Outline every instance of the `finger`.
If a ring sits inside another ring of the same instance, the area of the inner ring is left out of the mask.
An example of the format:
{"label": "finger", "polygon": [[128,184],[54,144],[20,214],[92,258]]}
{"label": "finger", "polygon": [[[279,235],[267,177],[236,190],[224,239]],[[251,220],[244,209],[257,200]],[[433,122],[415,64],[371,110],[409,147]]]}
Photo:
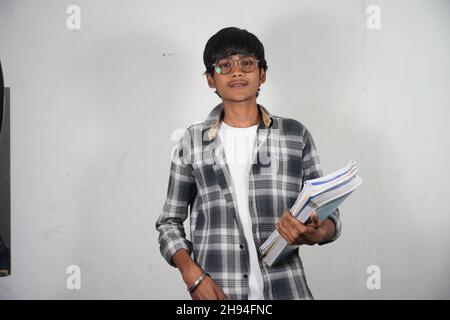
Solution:
{"label": "finger", "polygon": [[220,298],[218,292],[214,289],[216,288],[210,287],[212,288],[208,288],[208,292],[206,294],[205,292],[205,296],[204,300],[220,300]]}
{"label": "finger", "polygon": [[285,211],[284,216],[286,220],[291,222],[292,221],[297,220],[292,214],[289,210],[287,211]]}
{"label": "finger", "polygon": [[280,221],[280,222],[284,227],[286,229],[291,233],[300,233],[300,234],[304,231],[304,227],[300,221],[299,221],[289,213],[287,213]]}
{"label": "finger", "polygon": [[281,223],[279,220],[275,226],[276,229],[281,236],[283,232],[282,228],[283,229],[281,225]]}
{"label": "finger", "polygon": [[278,226],[278,230],[282,232],[283,233],[289,233],[289,225],[286,221],[282,219],[282,220],[279,221]]}
{"label": "finger", "polygon": [[316,242],[310,239],[309,238],[306,234],[305,235],[301,237],[299,241],[300,241],[301,245],[302,244],[312,245],[316,243]]}
{"label": "finger", "polygon": [[200,300],[200,298],[196,293],[192,293],[190,294],[192,299],[193,300]]}
{"label": "finger", "polygon": [[296,244],[301,245],[302,245],[308,242],[309,241],[304,238],[306,237],[301,236],[297,239]]}
{"label": "finger", "polygon": [[230,300],[230,299],[224,292],[220,287],[218,287],[220,292],[221,300]]}
{"label": "finger", "polygon": [[314,211],[311,216],[312,223],[311,224],[310,223],[311,227],[316,228],[320,227],[320,223],[321,224],[316,211],[314,209]]}
{"label": "finger", "polygon": [[277,229],[279,233],[282,237],[284,239],[289,243],[293,243],[294,241],[292,236],[289,230],[281,223],[277,226]]}
{"label": "finger", "polygon": [[308,225],[306,231],[305,229],[305,233],[303,234],[307,239],[314,240],[319,236],[322,231],[321,227],[319,226],[321,225],[317,226]]}
{"label": "finger", "polygon": [[280,225],[281,225],[286,229],[288,228],[289,224],[288,222],[287,222],[289,218],[288,217],[284,215],[280,221],[279,220]]}
{"label": "finger", "polygon": [[318,229],[314,227],[310,226],[308,226],[304,233],[301,235],[303,236],[307,239],[310,239],[314,237],[317,232]]}
{"label": "finger", "polygon": [[220,287],[214,282],[213,287],[214,292],[217,296],[218,301],[219,300],[223,300],[224,296],[222,291]]}
{"label": "finger", "polygon": [[212,278],[208,278],[208,289],[210,293],[208,294],[209,300],[221,300],[220,291],[220,289],[216,283]]}
{"label": "finger", "polygon": [[[299,236],[301,236],[306,230],[307,229],[305,225],[301,223],[298,219],[294,217],[289,213],[290,217],[290,218],[286,217],[280,221],[280,226],[283,233],[283,237],[289,244],[298,243]],[[292,219],[292,221],[285,221],[289,219]]]}
{"label": "finger", "polygon": [[308,240],[315,243],[319,242],[324,236],[324,232],[322,228],[319,227],[319,228],[308,227],[308,229],[306,233],[305,231],[304,237]]}
{"label": "finger", "polygon": [[302,223],[295,217],[291,215],[290,216],[288,219],[288,221],[285,221],[285,227],[289,229],[293,233],[299,235],[303,234],[306,230],[306,226]]}
{"label": "finger", "polygon": [[281,236],[285,239],[286,239],[285,229],[283,225],[281,223],[281,219],[276,225],[276,229]]}
{"label": "finger", "polygon": [[226,295],[225,295],[221,289],[219,289],[219,300],[228,300]]}

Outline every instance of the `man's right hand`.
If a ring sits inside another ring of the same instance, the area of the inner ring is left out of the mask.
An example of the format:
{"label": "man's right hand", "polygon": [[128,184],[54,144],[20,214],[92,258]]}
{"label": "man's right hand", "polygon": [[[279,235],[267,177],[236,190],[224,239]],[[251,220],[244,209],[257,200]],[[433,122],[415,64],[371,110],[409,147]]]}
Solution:
{"label": "man's right hand", "polygon": [[[192,292],[191,291],[191,296],[193,300],[229,300],[222,290],[213,279],[206,275],[204,279],[203,279],[198,287]],[[200,269],[198,272],[195,272],[190,275],[186,275],[182,274],[184,282],[190,287],[200,276],[202,272]],[[196,275],[193,278],[192,274]]]}
{"label": "man's right hand", "polygon": [[[189,254],[186,250],[182,249],[176,252],[172,258],[172,260],[176,266],[177,266],[181,273],[183,280],[189,288],[191,287],[200,276],[202,272],[201,268],[194,262]],[[213,279],[206,275],[198,287],[191,293],[192,300],[229,300],[229,297],[226,296],[222,290]]]}

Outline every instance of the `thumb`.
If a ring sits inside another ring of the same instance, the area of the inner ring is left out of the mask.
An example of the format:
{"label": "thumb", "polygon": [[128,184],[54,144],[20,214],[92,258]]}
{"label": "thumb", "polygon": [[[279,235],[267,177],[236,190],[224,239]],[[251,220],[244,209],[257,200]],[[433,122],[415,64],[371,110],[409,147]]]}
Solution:
{"label": "thumb", "polygon": [[320,221],[318,217],[317,213],[314,209],[314,211],[311,216],[312,223],[312,227],[315,227],[316,228],[320,226]]}

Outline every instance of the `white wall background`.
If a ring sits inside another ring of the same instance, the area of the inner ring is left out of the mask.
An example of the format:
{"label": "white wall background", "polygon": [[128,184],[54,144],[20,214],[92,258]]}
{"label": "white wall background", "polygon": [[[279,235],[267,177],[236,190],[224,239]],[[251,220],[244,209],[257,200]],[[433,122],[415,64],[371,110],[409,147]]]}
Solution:
{"label": "white wall background", "polygon": [[[273,114],[297,119],[308,127],[315,138],[325,173],[337,169],[353,158],[359,163],[364,184],[342,207],[343,234],[336,243],[321,247],[303,247],[301,251],[311,288],[317,299],[383,299],[450,298],[450,201],[448,184],[450,155],[450,99],[449,82],[450,60],[450,1],[441,0],[389,1],[332,0],[274,1],[98,1],[34,1],[0,0],[0,56],[3,63],[6,85],[11,88],[12,226],[12,276],[0,279],[0,299],[22,298],[99,299],[189,299],[178,271],[167,264],[160,255],[154,225],[164,202],[167,188],[173,132],[205,117],[219,101],[203,77],[202,53],[207,39],[223,27],[234,26],[247,29],[259,37],[265,46],[269,72],[258,101]],[[73,264],[81,266],[81,290],[67,290],[66,285],[66,267]],[[81,30],[71,31],[66,28],[67,8],[71,3],[81,7]],[[369,290],[366,285],[368,265],[378,265],[381,269],[381,290]],[[368,30],[366,8],[373,4],[381,8],[381,30]]]}

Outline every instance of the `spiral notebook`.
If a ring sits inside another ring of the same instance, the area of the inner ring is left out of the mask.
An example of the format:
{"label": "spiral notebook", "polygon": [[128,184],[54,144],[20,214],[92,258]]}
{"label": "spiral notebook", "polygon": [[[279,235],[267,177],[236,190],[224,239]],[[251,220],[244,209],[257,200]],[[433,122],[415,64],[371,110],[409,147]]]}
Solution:
{"label": "spiral notebook", "polygon": [[[315,179],[305,181],[302,190],[294,204],[290,209],[291,214],[301,222],[305,224],[309,223],[311,213],[316,210],[320,222],[324,221],[350,194],[360,186],[362,182],[362,178],[357,175],[358,169],[356,162],[352,160],[345,167],[325,176]],[[287,241],[281,237],[277,230],[275,230],[264,243],[259,248],[264,258],[265,263],[271,266],[277,263],[297,249],[299,245],[288,245]]]}

